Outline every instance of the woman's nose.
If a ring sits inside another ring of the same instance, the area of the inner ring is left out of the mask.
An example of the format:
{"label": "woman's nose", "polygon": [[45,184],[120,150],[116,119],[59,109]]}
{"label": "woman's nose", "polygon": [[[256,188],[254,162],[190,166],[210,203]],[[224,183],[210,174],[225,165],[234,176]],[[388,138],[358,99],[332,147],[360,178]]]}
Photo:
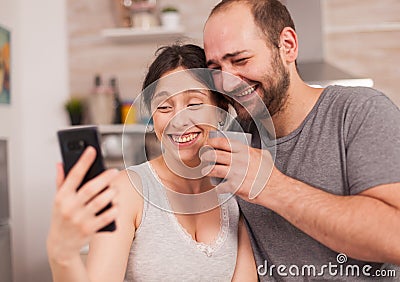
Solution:
{"label": "woman's nose", "polygon": [[174,129],[179,130],[183,130],[187,128],[189,126],[190,122],[190,118],[188,109],[183,109],[181,110],[176,112],[172,119],[171,118],[170,124]]}

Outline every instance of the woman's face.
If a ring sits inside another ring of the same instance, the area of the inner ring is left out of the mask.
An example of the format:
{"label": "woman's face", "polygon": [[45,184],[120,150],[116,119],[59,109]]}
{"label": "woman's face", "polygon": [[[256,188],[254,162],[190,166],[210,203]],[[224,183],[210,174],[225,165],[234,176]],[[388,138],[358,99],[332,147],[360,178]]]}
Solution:
{"label": "woman's face", "polygon": [[159,81],[154,95],[151,104],[153,115],[154,129],[158,139],[161,141],[166,155],[171,156],[178,160],[180,159],[185,165],[193,167],[199,165],[200,161],[199,156],[199,150],[205,143],[207,139],[209,131],[215,129],[218,122],[218,113],[220,109],[216,107],[216,103],[207,87],[193,77],[194,76],[181,67],[165,73]]}

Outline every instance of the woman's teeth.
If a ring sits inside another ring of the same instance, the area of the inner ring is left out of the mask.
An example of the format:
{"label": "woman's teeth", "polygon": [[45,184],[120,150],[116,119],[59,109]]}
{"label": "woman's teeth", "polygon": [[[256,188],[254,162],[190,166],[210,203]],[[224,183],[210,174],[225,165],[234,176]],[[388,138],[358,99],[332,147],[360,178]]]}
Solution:
{"label": "woman's teeth", "polygon": [[255,92],[255,88],[253,87],[251,87],[249,88],[237,95],[235,96],[240,97],[245,96],[251,94],[254,90]]}
{"label": "woman's teeth", "polygon": [[174,142],[179,143],[184,143],[189,142],[195,139],[199,134],[200,133],[189,133],[191,134],[179,135],[172,135],[172,138]]}

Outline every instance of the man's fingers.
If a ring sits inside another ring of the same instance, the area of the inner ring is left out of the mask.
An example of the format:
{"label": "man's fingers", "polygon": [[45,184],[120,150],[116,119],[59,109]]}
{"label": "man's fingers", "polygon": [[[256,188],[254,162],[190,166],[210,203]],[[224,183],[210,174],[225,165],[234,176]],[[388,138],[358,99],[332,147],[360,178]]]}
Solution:
{"label": "man's fingers", "polygon": [[202,162],[215,163],[223,164],[226,165],[230,165],[231,161],[232,154],[228,152],[219,150],[208,150],[202,154],[201,157]]}
{"label": "man's fingers", "polygon": [[[215,164],[217,165],[212,165],[204,167],[201,171],[202,175],[206,175],[210,177],[224,178],[228,175],[230,167],[229,166],[221,165]],[[209,167],[211,166],[212,168]]]}
{"label": "man's fingers", "polygon": [[207,140],[207,144],[217,150],[220,150],[228,152],[237,153],[235,152],[248,151],[250,147],[237,140],[225,138],[223,137],[220,137],[216,138],[211,138]]}
{"label": "man's fingers", "polygon": [[219,138],[209,138],[207,141],[207,145],[208,145],[214,148],[214,149],[221,150],[229,152],[231,151],[231,146],[229,145],[229,141],[227,138],[221,137],[217,137]]}
{"label": "man's fingers", "polygon": [[82,181],[84,177],[90,168],[94,161],[96,157],[96,149],[90,146],[85,149],[85,150],[81,156],[78,161],[72,168],[66,177],[63,186],[67,186],[67,189],[71,189],[75,190],[78,188]]}

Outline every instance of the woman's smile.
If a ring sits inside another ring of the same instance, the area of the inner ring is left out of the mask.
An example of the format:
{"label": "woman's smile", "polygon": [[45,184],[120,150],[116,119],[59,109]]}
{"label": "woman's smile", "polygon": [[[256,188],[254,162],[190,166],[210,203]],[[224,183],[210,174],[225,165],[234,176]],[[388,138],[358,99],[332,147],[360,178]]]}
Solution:
{"label": "woman's smile", "polygon": [[173,143],[179,147],[186,147],[191,145],[195,143],[199,138],[201,132],[184,132],[186,133],[178,134],[168,134]]}

